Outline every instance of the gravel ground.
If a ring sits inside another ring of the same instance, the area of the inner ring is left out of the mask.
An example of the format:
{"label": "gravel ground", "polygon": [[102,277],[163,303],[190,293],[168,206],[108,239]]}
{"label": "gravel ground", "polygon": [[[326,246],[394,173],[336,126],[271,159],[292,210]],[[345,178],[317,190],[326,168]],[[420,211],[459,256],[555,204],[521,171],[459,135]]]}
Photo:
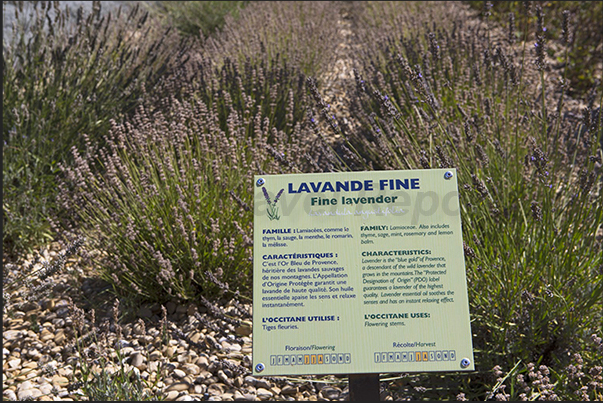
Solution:
{"label": "gravel ground", "polygon": [[[225,301],[222,307],[224,312],[241,321],[239,325],[225,322],[201,305],[169,302],[163,306],[156,304],[130,308],[118,305],[109,297],[108,284],[95,277],[93,271],[81,266],[77,257],[69,257],[65,269],[46,280],[50,286],[45,296],[31,292],[42,283],[38,279],[13,290],[5,297],[5,312],[3,316],[3,400],[87,400],[78,382],[83,360],[95,371],[115,372],[120,368],[120,357],[126,371],[139,375],[149,385],[157,381],[150,389],[166,400],[188,401],[193,400],[244,400],[335,401],[348,400],[347,376],[280,378],[251,376],[252,329],[249,317],[238,312],[237,306],[251,313],[251,306]],[[43,252],[39,263],[32,264],[32,255],[20,265],[5,264],[5,281],[9,282],[25,269],[35,271],[43,268],[43,261],[51,262],[59,257],[57,246]],[[161,337],[164,324],[170,329],[168,340]]]}
{"label": "gravel ground", "polygon": [[[65,269],[46,279],[47,293],[35,292],[40,282],[24,283],[4,295],[3,332],[3,400],[85,400],[81,385],[76,384],[82,361],[88,362],[92,371],[114,372],[120,368],[120,357],[126,370],[137,374],[150,385],[161,375],[151,390],[167,400],[281,400],[298,401],[303,400],[348,401],[347,376],[281,378],[251,377],[252,331],[250,317],[240,314],[234,301],[223,301],[224,311],[243,322],[236,326],[217,317],[204,306],[195,304],[183,305],[173,301],[162,306],[156,304],[133,308],[122,306],[117,309],[119,326],[115,326],[114,303],[108,285],[96,277],[92,268],[82,266],[77,258],[69,258]],[[353,78],[350,54],[354,50],[349,15],[344,13],[338,23],[342,39],[333,70],[320,79],[326,82],[325,95],[345,124],[353,125],[352,119],[346,111],[342,101]],[[60,248],[55,244],[41,253],[41,261],[34,264],[33,255],[16,265],[4,264],[5,283],[26,270],[34,271],[43,268],[43,262],[50,262],[59,257]],[[13,6],[3,2],[3,26],[5,37],[12,23]],[[76,347],[76,329],[81,325],[83,335],[96,331],[97,337],[80,338],[81,353]],[[112,7],[129,2],[103,2],[103,11]],[[169,327],[169,341],[162,337],[163,326]],[[394,400],[388,392],[383,391],[380,400]],[[575,111],[581,109],[581,103],[568,100]],[[67,2],[77,7],[81,3],[88,7],[90,2]],[[103,359],[115,363],[102,366]],[[242,307],[250,314],[251,305]],[[527,82],[538,86],[536,79]],[[116,345],[120,354],[117,358]]]}

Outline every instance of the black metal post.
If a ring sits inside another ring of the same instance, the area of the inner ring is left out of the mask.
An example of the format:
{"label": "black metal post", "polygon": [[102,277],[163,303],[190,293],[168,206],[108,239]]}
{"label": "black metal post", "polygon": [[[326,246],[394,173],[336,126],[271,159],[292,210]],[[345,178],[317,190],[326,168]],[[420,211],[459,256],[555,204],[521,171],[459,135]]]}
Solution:
{"label": "black metal post", "polygon": [[349,401],[360,401],[367,402],[380,401],[379,374],[348,374],[349,384]]}

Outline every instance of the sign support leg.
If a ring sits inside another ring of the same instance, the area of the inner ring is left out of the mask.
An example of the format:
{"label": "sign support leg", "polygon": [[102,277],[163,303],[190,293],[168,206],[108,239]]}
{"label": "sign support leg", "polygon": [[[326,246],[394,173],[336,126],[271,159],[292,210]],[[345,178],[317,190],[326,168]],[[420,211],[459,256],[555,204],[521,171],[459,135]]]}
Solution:
{"label": "sign support leg", "polygon": [[379,374],[348,374],[349,386],[349,401],[360,401],[367,402],[380,401]]}

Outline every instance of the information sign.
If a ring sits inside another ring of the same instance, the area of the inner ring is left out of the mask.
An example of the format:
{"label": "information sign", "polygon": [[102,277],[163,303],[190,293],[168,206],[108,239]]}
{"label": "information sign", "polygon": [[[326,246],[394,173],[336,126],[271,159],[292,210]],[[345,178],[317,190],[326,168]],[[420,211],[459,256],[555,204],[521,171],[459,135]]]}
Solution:
{"label": "information sign", "polygon": [[456,172],[453,168],[425,170],[352,172],[340,173],[265,175],[255,177],[253,313],[253,375],[345,374],[397,372],[472,371],[474,367]]}

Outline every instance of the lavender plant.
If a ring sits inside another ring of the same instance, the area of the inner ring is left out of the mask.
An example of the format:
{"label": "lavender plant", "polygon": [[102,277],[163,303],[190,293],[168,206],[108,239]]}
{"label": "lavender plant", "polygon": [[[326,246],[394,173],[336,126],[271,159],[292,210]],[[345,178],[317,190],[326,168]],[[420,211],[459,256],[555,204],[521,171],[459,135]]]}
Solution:
{"label": "lavender plant", "polygon": [[[496,364],[510,371],[517,361],[537,362],[550,368],[561,368],[568,365],[567,352],[580,349],[587,337],[600,327],[603,290],[603,258],[600,234],[603,218],[601,200],[601,91],[597,86],[581,108],[570,102],[562,86],[555,94],[543,74],[549,59],[545,38],[545,16],[539,6],[535,10],[540,20],[536,52],[530,53],[506,40],[496,42],[493,38],[505,38],[486,20],[468,25],[465,15],[451,15],[437,3],[424,13],[410,13],[417,4],[374,2],[369,4],[358,36],[366,45],[356,56],[356,80],[350,91],[356,95],[349,101],[354,115],[364,123],[359,131],[343,131],[342,146],[353,146],[367,163],[363,169],[410,169],[440,167],[457,167],[476,359],[478,368],[493,368]],[[480,373],[473,377],[459,377],[469,398],[476,398],[480,392],[471,389],[469,379],[480,379]],[[571,396],[565,383],[556,387],[555,396]],[[516,391],[509,397],[519,398]],[[405,27],[401,36],[398,27]]]}
{"label": "lavender plant", "polygon": [[165,20],[165,25],[175,27],[184,35],[199,36],[202,38],[208,37],[221,29],[225,22],[225,17],[228,15],[236,19],[240,11],[249,1],[206,1],[200,2],[178,1],[162,1],[151,3],[149,7],[150,11]]}
{"label": "lavender plant", "polygon": [[61,274],[65,270],[68,259],[81,252],[85,242],[83,238],[76,238],[71,241],[51,259],[45,258],[42,254],[38,253],[32,255],[30,261],[19,262],[19,264],[9,263],[3,265],[3,314],[11,316],[15,311],[36,305],[44,298],[53,294],[56,284],[54,280],[54,275]]}
{"label": "lavender plant", "polygon": [[[354,58],[354,81],[349,81],[347,106],[359,125],[341,123],[321,94],[321,72],[333,59],[337,33],[333,19],[342,6],[335,2],[253,2],[246,7],[237,23],[228,17],[223,31],[187,53],[188,62],[172,69],[161,41],[147,48],[153,57],[112,86],[144,99],[129,98],[113,110],[117,119],[102,114],[102,128],[78,125],[78,144],[60,143],[72,155],[55,163],[60,173],[57,203],[67,213],[55,221],[64,229],[86,236],[92,248],[102,251],[91,263],[119,294],[162,302],[177,299],[200,302],[220,325],[197,314],[198,325],[220,334],[245,323],[222,310],[221,297],[234,295],[237,313],[239,299],[250,298],[253,174],[449,167],[457,168],[477,372],[461,374],[403,374],[384,380],[395,399],[500,399],[601,399],[601,320],[603,288],[601,177],[602,152],[601,89],[595,85],[581,104],[572,99],[565,79],[573,62],[568,47],[555,55],[546,9],[537,4],[531,11],[530,24],[509,18],[504,29],[497,29],[491,14],[497,3],[485,2],[487,18],[477,19],[466,9],[432,1],[427,9],[421,2],[370,2],[352,7],[358,45]],[[79,375],[88,375],[90,397],[150,399],[138,382],[127,390],[131,373],[92,375],[83,362]],[[185,333],[170,323],[165,308],[160,333],[162,343],[173,337],[196,348],[220,348],[213,336],[200,343],[190,343]],[[264,188],[269,214],[277,220],[280,191],[274,197]],[[564,58],[567,66],[553,82],[552,55]],[[118,45],[111,54],[128,60],[130,54]],[[245,373],[248,369],[219,363],[233,373]],[[98,32],[90,28],[87,41],[98,44]],[[155,55],[170,74],[153,69]],[[157,85],[147,88],[134,78],[145,77]],[[116,315],[113,320],[115,338],[121,330]],[[94,27],[105,25],[94,15],[89,20]],[[79,336],[87,328],[74,322]],[[68,71],[66,63],[52,74]],[[113,105],[108,94],[102,103]],[[64,102],[71,109],[80,104]]]}
{"label": "lavender plant", "polygon": [[[538,18],[536,11],[536,5],[540,6],[547,21],[545,27],[549,36],[556,41],[555,47],[563,45],[569,54],[569,58],[551,54],[553,58],[547,69],[553,71],[563,71],[567,81],[567,91],[571,96],[578,97],[584,96],[597,81],[600,74],[600,57],[597,48],[603,39],[603,35],[599,21],[603,15],[603,4],[595,2],[578,2],[570,1],[536,2],[505,1],[507,2],[493,2],[490,11],[492,20],[511,25],[509,14],[513,14],[513,25],[515,29],[511,38],[536,43],[537,32],[533,28]],[[468,1],[469,6],[477,10],[483,8],[484,1]],[[549,48],[550,54],[553,49]]]}
{"label": "lavender plant", "polygon": [[263,194],[265,198],[267,205],[267,215],[270,220],[279,220],[280,218],[278,207],[275,207],[278,201],[284,190],[283,188],[278,192],[273,201],[271,201],[270,197],[266,188],[262,187]]}
{"label": "lavender plant", "polygon": [[23,250],[29,250],[48,242],[55,236],[48,219],[61,214],[56,205],[56,177],[59,173],[58,163],[69,164],[71,160],[69,151],[74,146],[81,150],[84,146],[80,133],[87,133],[89,141],[102,143],[111,119],[119,120],[132,113],[139,99],[146,96],[156,96],[157,84],[165,73],[182,62],[182,55],[189,47],[169,32],[158,30],[153,20],[136,5],[127,12],[119,7],[116,12],[101,13],[101,2],[93,2],[92,12],[86,14],[81,7],[74,16],[68,7],[62,9],[58,2],[15,2],[16,21],[11,36],[3,38],[3,234],[3,247],[5,254],[14,258]]}
{"label": "lavender plant", "polygon": [[71,300],[70,308],[74,317],[75,330],[72,336],[73,340],[71,345],[76,358],[75,363],[76,375],[73,380],[68,386],[68,390],[74,395],[92,401],[147,401],[160,400],[162,393],[158,386],[163,377],[159,367],[153,380],[141,377],[140,371],[127,363],[129,357],[124,357],[121,351],[122,335],[122,329],[119,320],[119,300],[115,299],[112,312],[113,333],[105,321],[101,330],[96,326],[95,311],[91,309],[89,319],[82,309],[74,305]]}
{"label": "lavender plant", "polygon": [[[170,298],[193,299],[200,293],[209,297],[220,294],[220,287],[205,274],[208,270],[221,282],[228,283],[232,292],[240,288],[243,295],[250,289],[251,230],[252,214],[250,210],[253,173],[274,173],[322,170],[324,165],[303,118],[308,106],[301,61],[293,57],[279,56],[264,48],[256,57],[251,47],[244,58],[226,46],[219,54],[208,44],[192,53],[191,61],[161,82],[160,91],[173,94],[160,100],[148,100],[129,122],[113,122],[104,148],[86,140],[87,150],[72,149],[74,166],[62,165],[60,205],[67,208],[95,245],[108,253],[102,263],[98,262],[104,277],[119,292],[162,301]],[[274,20],[274,8],[290,14],[304,9],[310,20],[318,17],[303,5],[291,3],[276,5],[260,4],[253,9],[267,20],[260,24],[251,13],[241,17],[243,30],[232,38],[250,38],[258,31],[249,22],[268,27]],[[293,32],[314,31],[314,24],[297,26],[297,19],[287,21]],[[290,49],[292,53],[309,51],[315,45],[305,42],[303,46]],[[317,61],[311,61],[313,71],[318,70]]]}
{"label": "lavender plant", "polygon": [[[239,289],[244,295],[250,291],[252,240],[252,210],[243,208],[252,204],[253,174],[259,172],[274,173],[290,171],[299,167],[312,152],[303,140],[305,131],[298,124],[288,133],[270,125],[270,120],[259,112],[246,121],[234,107],[227,116],[225,131],[219,126],[220,118],[217,111],[199,100],[191,99],[181,102],[172,98],[165,114],[150,107],[141,107],[131,123],[114,125],[107,138],[108,148],[89,147],[83,154],[73,149],[75,163],[73,167],[64,166],[65,181],[61,185],[61,201],[65,208],[70,208],[84,233],[88,234],[94,245],[108,253],[101,262],[97,262],[103,277],[113,284],[118,293],[130,293],[146,299],[163,301],[171,298],[194,300],[200,294],[210,297],[218,295],[221,288],[205,274],[210,272],[233,291]],[[293,168],[275,159],[270,151],[276,149]],[[106,172],[102,177],[93,173],[100,171]]]}
{"label": "lavender plant", "polygon": [[219,34],[209,37],[204,44],[206,51],[213,55],[224,55],[243,64],[248,58],[253,65],[263,65],[263,67],[297,65],[305,75],[314,75],[326,69],[329,64],[334,62],[334,56],[337,43],[337,26],[334,19],[339,13],[340,6],[338,2],[305,1],[301,2],[278,2],[260,1],[249,5],[240,11],[236,20],[230,15],[226,15],[224,26]]}

